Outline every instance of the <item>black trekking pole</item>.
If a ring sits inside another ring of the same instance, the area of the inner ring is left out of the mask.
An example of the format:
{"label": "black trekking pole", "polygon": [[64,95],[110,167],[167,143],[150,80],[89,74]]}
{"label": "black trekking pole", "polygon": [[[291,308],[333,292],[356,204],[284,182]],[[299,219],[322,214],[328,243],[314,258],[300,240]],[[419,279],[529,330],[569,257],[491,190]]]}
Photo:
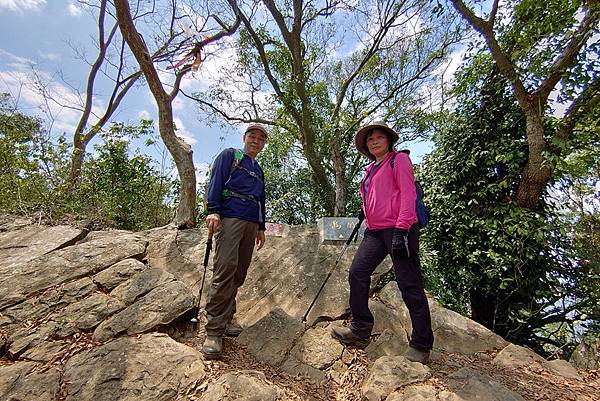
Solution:
{"label": "black trekking pole", "polygon": [[358,223],[355,226],[350,236],[346,241],[344,246],[341,252],[338,256],[333,267],[330,270],[312,302],[303,317],[301,322],[306,322],[307,317],[317,300],[319,296],[333,272],[337,267],[338,264],[346,250],[348,246],[354,238],[355,242],[358,237],[358,231],[361,225],[363,219],[362,219],[360,215]]}
{"label": "black trekking pole", "polygon": [[209,232],[208,238],[206,244],[206,248],[205,252],[203,265],[204,269],[200,287],[199,290],[196,303],[194,307],[194,311],[192,319],[190,320],[193,324],[195,330],[199,321],[200,304],[201,302],[203,289],[205,281],[206,272],[209,260],[210,253],[212,248],[212,238],[213,234]]}

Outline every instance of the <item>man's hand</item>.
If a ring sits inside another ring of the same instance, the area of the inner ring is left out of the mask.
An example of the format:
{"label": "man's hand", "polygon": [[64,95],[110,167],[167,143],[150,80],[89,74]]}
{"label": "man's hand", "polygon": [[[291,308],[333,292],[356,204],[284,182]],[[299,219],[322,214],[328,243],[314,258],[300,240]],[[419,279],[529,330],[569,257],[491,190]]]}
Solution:
{"label": "man's hand", "polygon": [[211,235],[219,228],[220,224],[220,215],[217,213],[212,213],[207,216],[205,221],[208,229],[208,232],[209,236]]}
{"label": "man's hand", "polygon": [[407,258],[411,255],[408,246],[408,231],[398,228],[394,228],[393,232],[392,243],[392,256],[396,258],[401,259]]}
{"label": "man's hand", "polygon": [[257,234],[256,239],[257,251],[261,249],[263,246],[265,242],[265,233],[263,230],[259,230]]}

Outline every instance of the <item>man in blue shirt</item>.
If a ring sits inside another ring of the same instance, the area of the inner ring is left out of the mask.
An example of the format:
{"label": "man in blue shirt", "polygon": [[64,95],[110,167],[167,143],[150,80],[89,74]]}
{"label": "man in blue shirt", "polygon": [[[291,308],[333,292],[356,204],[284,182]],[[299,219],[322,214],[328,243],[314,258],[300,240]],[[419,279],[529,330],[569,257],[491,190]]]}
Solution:
{"label": "man in blue shirt", "polygon": [[206,218],[209,235],[215,233],[216,244],[212,282],[209,290],[206,308],[208,321],[205,327],[207,336],[202,348],[203,355],[208,359],[218,359],[222,353],[222,335],[235,336],[239,335],[242,329],[234,320],[237,290],[244,283],[255,243],[258,251],[265,243],[265,205],[264,174],[256,159],[266,142],[268,135],[266,128],[259,124],[250,124],[246,130],[243,138],[244,146],[243,150],[230,148],[221,152],[214,162],[207,192],[207,210],[209,214]]}

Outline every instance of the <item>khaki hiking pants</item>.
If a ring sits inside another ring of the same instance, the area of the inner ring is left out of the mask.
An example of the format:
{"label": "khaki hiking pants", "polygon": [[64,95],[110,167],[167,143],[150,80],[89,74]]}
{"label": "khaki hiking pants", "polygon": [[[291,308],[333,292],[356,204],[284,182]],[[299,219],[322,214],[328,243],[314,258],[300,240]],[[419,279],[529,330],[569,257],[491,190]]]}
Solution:
{"label": "khaki hiking pants", "polygon": [[222,218],[220,227],[215,235],[216,245],[213,263],[213,275],[206,306],[208,322],[205,327],[208,336],[220,336],[224,334],[227,323],[231,320],[236,310],[236,296],[239,287],[244,283],[251,260],[259,224],[235,218]]}

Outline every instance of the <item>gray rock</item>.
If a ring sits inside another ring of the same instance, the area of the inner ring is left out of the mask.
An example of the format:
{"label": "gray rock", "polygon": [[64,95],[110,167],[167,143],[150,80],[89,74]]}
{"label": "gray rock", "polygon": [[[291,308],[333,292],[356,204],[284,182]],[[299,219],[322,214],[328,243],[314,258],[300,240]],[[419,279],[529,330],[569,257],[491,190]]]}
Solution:
{"label": "gray rock", "polygon": [[120,338],[93,349],[77,354],[66,363],[63,380],[66,385],[67,394],[66,401],[135,401],[140,400],[167,401],[182,399],[187,389],[194,381],[202,379],[205,375],[204,365],[198,352],[191,348],[176,342],[167,336],[160,334],[146,334],[134,338],[128,337]]}
{"label": "gray rock", "polygon": [[398,336],[395,332],[390,329],[385,329],[380,335],[365,348],[365,350],[370,360],[375,360],[382,356],[399,356],[404,354],[407,350],[409,345],[406,336]]}
{"label": "gray rock", "polygon": [[304,333],[290,352],[290,356],[319,370],[323,370],[331,366],[336,360],[340,358],[344,348],[339,342],[331,337],[329,328],[316,327],[308,330]]}
{"label": "gray rock", "polygon": [[15,359],[28,349],[33,348],[41,344],[55,334],[59,327],[55,322],[49,322],[38,326],[25,327],[15,331],[9,337],[7,351],[8,355],[11,359]]}
{"label": "gray rock", "polygon": [[93,338],[96,341],[105,341],[122,333],[126,333],[130,335],[146,332],[157,326],[168,324],[181,315],[193,308],[194,304],[194,298],[187,287],[182,283],[178,281],[173,281],[156,288],[125,309],[112,316],[100,324],[94,331]]}
{"label": "gray rock", "polygon": [[245,283],[238,292],[237,310],[241,321],[245,326],[250,326],[265,316],[275,308],[279,308],[290,316],[299,319],[304,315],[330,270],[332,274],[307,319],[311,324],[321,317],[329,320],[339,318],[347,313],[349,292],[347,271],[357,246],[352,242],[334,270],[335,262],[343,247],[339,245],[320,244],[318,233],[314,226],[291,227],[288,237],[271,237],[260,251],[256,252]]}
{"label": "gray rock", "polygon": [[[398,337],[407,339],[409,337],[411,330],[411,326],[407,308],[403,302],[395,304],[395,306],[390,307],[388,303],[380,299],[372,298],[369,301],[369,307],[374,317],[374,326],[372,331],[372,335],[378,335],[387,330],[394,332]],[[378,295],[385,297],[388,292],[389,283],[384,289],[382,294]],[[396,288],[395,292],[399,292]]]}
{"label": "gray rock", "polygon": [[326,375],[324,372],[309,365],[299,361],[292,357],[288,357],[279,368],[295,377],[303,376],[317,383],[321,382],[325,379]]}
{"label": "gray rock", "polygon": [[586,338],[578,345],[571,356],[570,361],[575,367],[582,369],[600,369],[600,339]]}
{"label": "gray rock", "polygon": [[16,266],[13,273],[0,275],[0,310],[13,305],[49,288],[97,273],[119,261],[131,257],[140,258],[145,254],[146,241],[132,240],[131,236],[124,235],[122,236],[108,236],[101,240],[91,241],[61,249],[35,258],[30,261]]}
{"label": "gray rock", "polygon": [[62,284],[46,291],[38,297],[40,303],[48,306],[54,309],[67,306],[84,298],[96,291],[98,289],[89,277],[86,277],[67,283]]}
{"label": "gray rock", "polygon": [[17,264],[21,264],[52,251],[66,247],[74,244],[81,239],[87,234],[87,230],[78,229],[70,226],[43,226],[31,225],[18,230],[0,233],[0,271],[10,266]]}
{"label": "gray rock", "polygon": [[[448,352],[461,353],[467,355],[504,348],[509,343],[483,326],[466,317],[442,307],[434,300],[429,297],[429,302],[435,341],[434,348]],[[412,329],[408,312],[395,282],[389,282],[378,296],[381,301],[389,310],[375,307],[375,313],[379,313],[380,319],[376,315],[374,331],[384,329],[386,324],[400,336],[404,330],[409,337]]]}
{"label": "gray rock", "polygon": [[401,356],[397,356],[391,357],[385,356],[376,360],[362,386],[361,391],[364,398],[369,401],[378,401],[383,400],[393,391],[399,387],[426,380],[430,375],[430,369],[422,364],[409,361]]}
{"label": "gray rock", "polygon": [[531,350],[514,344],[510,344],[500,351],[494,359],[493,362],[494,364],[510,368],[515,369],[525,366],[535,365],[542,366],[546,360]]}
{"label": "gray rock", "polygon": [[144,264],[138,260],[134,259],[127,259],[117,263],[95,275],[93,278],[94,283],[100,288],[106,291],[110,291],[123,282],[127,280],[136,273],[140,272],[146,268]]}
{"label": "gray rock", "polygon": [[330,367],[341,357],[344,347],[337,341],[331,338],[329,328],[318,327],[307,330],[302,337],[301,336],[290,352],[289,356],[281,366],[283,370],[293,375],[301,375],[306,376],[317,382],[321,382],[325,377],[324,370]]}
{"label": "gray rock", "polygon": [[462,398],[451,392],[444,390],[440,391],[434,387],[429,385],[412,385],[405,388],[402,392],[396,391],[390,394],[384,401],[464,401]]}
{"label": "gray rock", "polygon": [[299,337],[301,336],[304,330],[303,324],[298,320],[288,315],[280,309],[276,309],[255,324],[245,329],[239,336],[237,341],[241,344],[247,346],[249,352],[252,353],[257,360],[276,366],[281,365]]}
{"label": "gray rock", "polygon": [[525,401],[520,395],[510,390],[499,383],[494,381],[490,378],[479,373],[469,368],[463,368],[458,371],[448,376],[448,383],[450,387],[460,398],[460,400],[469,401]]}
{"label": "gray rock", "polygon": [[581,380],[582,378],[574,367],[569,362],[559,359],[555,359],[557,360],[546,361],[543,366],[556,375],[571,379]]}
{"label": "gray rock", "polygon": [[505,348],[509,343],[482,325],[453,311],[442,307],[431,298],[429,300],[432,319],[432,325],[435,339],[434,348],[438,349],[442,349],[450,353],[459,353],[467,355],[471,355],[480,352],[490,351]]}
{"label": "gray rock", "polygon": [[155,268],[149,268],[137,273],[131,277],[131,279],[117,286],[110,294],[121,301],[126,305],[130,305],[140,297],[146,294],[155,288],[156,288],[174,280],[174,276],[171,274],[161,269]]}
{"label": "gray rock", "polygon": [[82,299],[91,294],[97,289],[90,278],[86,277],[70,283],[58,286],[46,291],[42,294],[38,296],[30,298],[14,306],[4,309],[0,318],[0,327],[5,327],[11,331],[15,331],[24,326],[31,326],[56,311]]}
{"label": "gray rock", "polygon": [[[199,286],[204,255],[206,246],[207,232],[206,228],[199,228],[182,230],[178,230],[175,225],[169,225],[145,231],[140,233],[145,238],[149,241],[146,258],[150,267],[155,268],[159,268],[172,274],[191,288],[193,293],[197,293]],[[209,263],[209,273],[212,269],[212,257]]]}
{"label": "gray rock", "polygon": [[106,318],[125,308],[125,304],[119,300],[105,294],[96,293],[80,301],[73,303],[52,318],[60,327],[56,334],[58,338],[64,338],[73,334],[79,331],[88,331],[94,328]]}
{"label": "gray rock", "polygon": [[272,383],[268,383],[264,374],[257,371],[244,370],[236,372],[230,372],[223,375],[214,383],[210,384],[205,392],[199,399],[201,401],[273,401],[282,400],[285,395],[283,391]]}
{"label": "gray rock", "polygon": [[25,400],[30,401],[54,401],[58,399],[60,384],[60,372],[55,367],[43,372],[33,370],[41,365],[31,362],[17,362],[13,364],[0,367],[0,399],[10,401]]}
{"label": "gray rock", "polygon": [[47,362],[56,359],[61,356],[67,351],[70,344],[64,340],[59,340],[55,341],[49,340],[44,340],[27,349],[27,350],[20,355],[20,358],[27,360],[42,362]]}
{"label": "gray rock", "polygon": [[510,344],[497,354],[493,361],[494,364],[514,369],[518,369],[524,366],[529,366],[534,365],[538,367],[546,369],[556,375],[568,378],[577,379],[581,379],[581,377],[573,366],[566,361],[560,360],[548,361],[531,350],[514,344]]}
{"label": "gray rock", "polygon": [[0,356],[1,358],[4,354],[6,350],[7,339],[7,335],[4,332],[0,331]]}
{"label": "gray rock", "polygon": [[35,223],[32,218],[18,216],[16,215],[4,214],[0,214],[0,232],[6,232],[19,230],[31,225]]}

